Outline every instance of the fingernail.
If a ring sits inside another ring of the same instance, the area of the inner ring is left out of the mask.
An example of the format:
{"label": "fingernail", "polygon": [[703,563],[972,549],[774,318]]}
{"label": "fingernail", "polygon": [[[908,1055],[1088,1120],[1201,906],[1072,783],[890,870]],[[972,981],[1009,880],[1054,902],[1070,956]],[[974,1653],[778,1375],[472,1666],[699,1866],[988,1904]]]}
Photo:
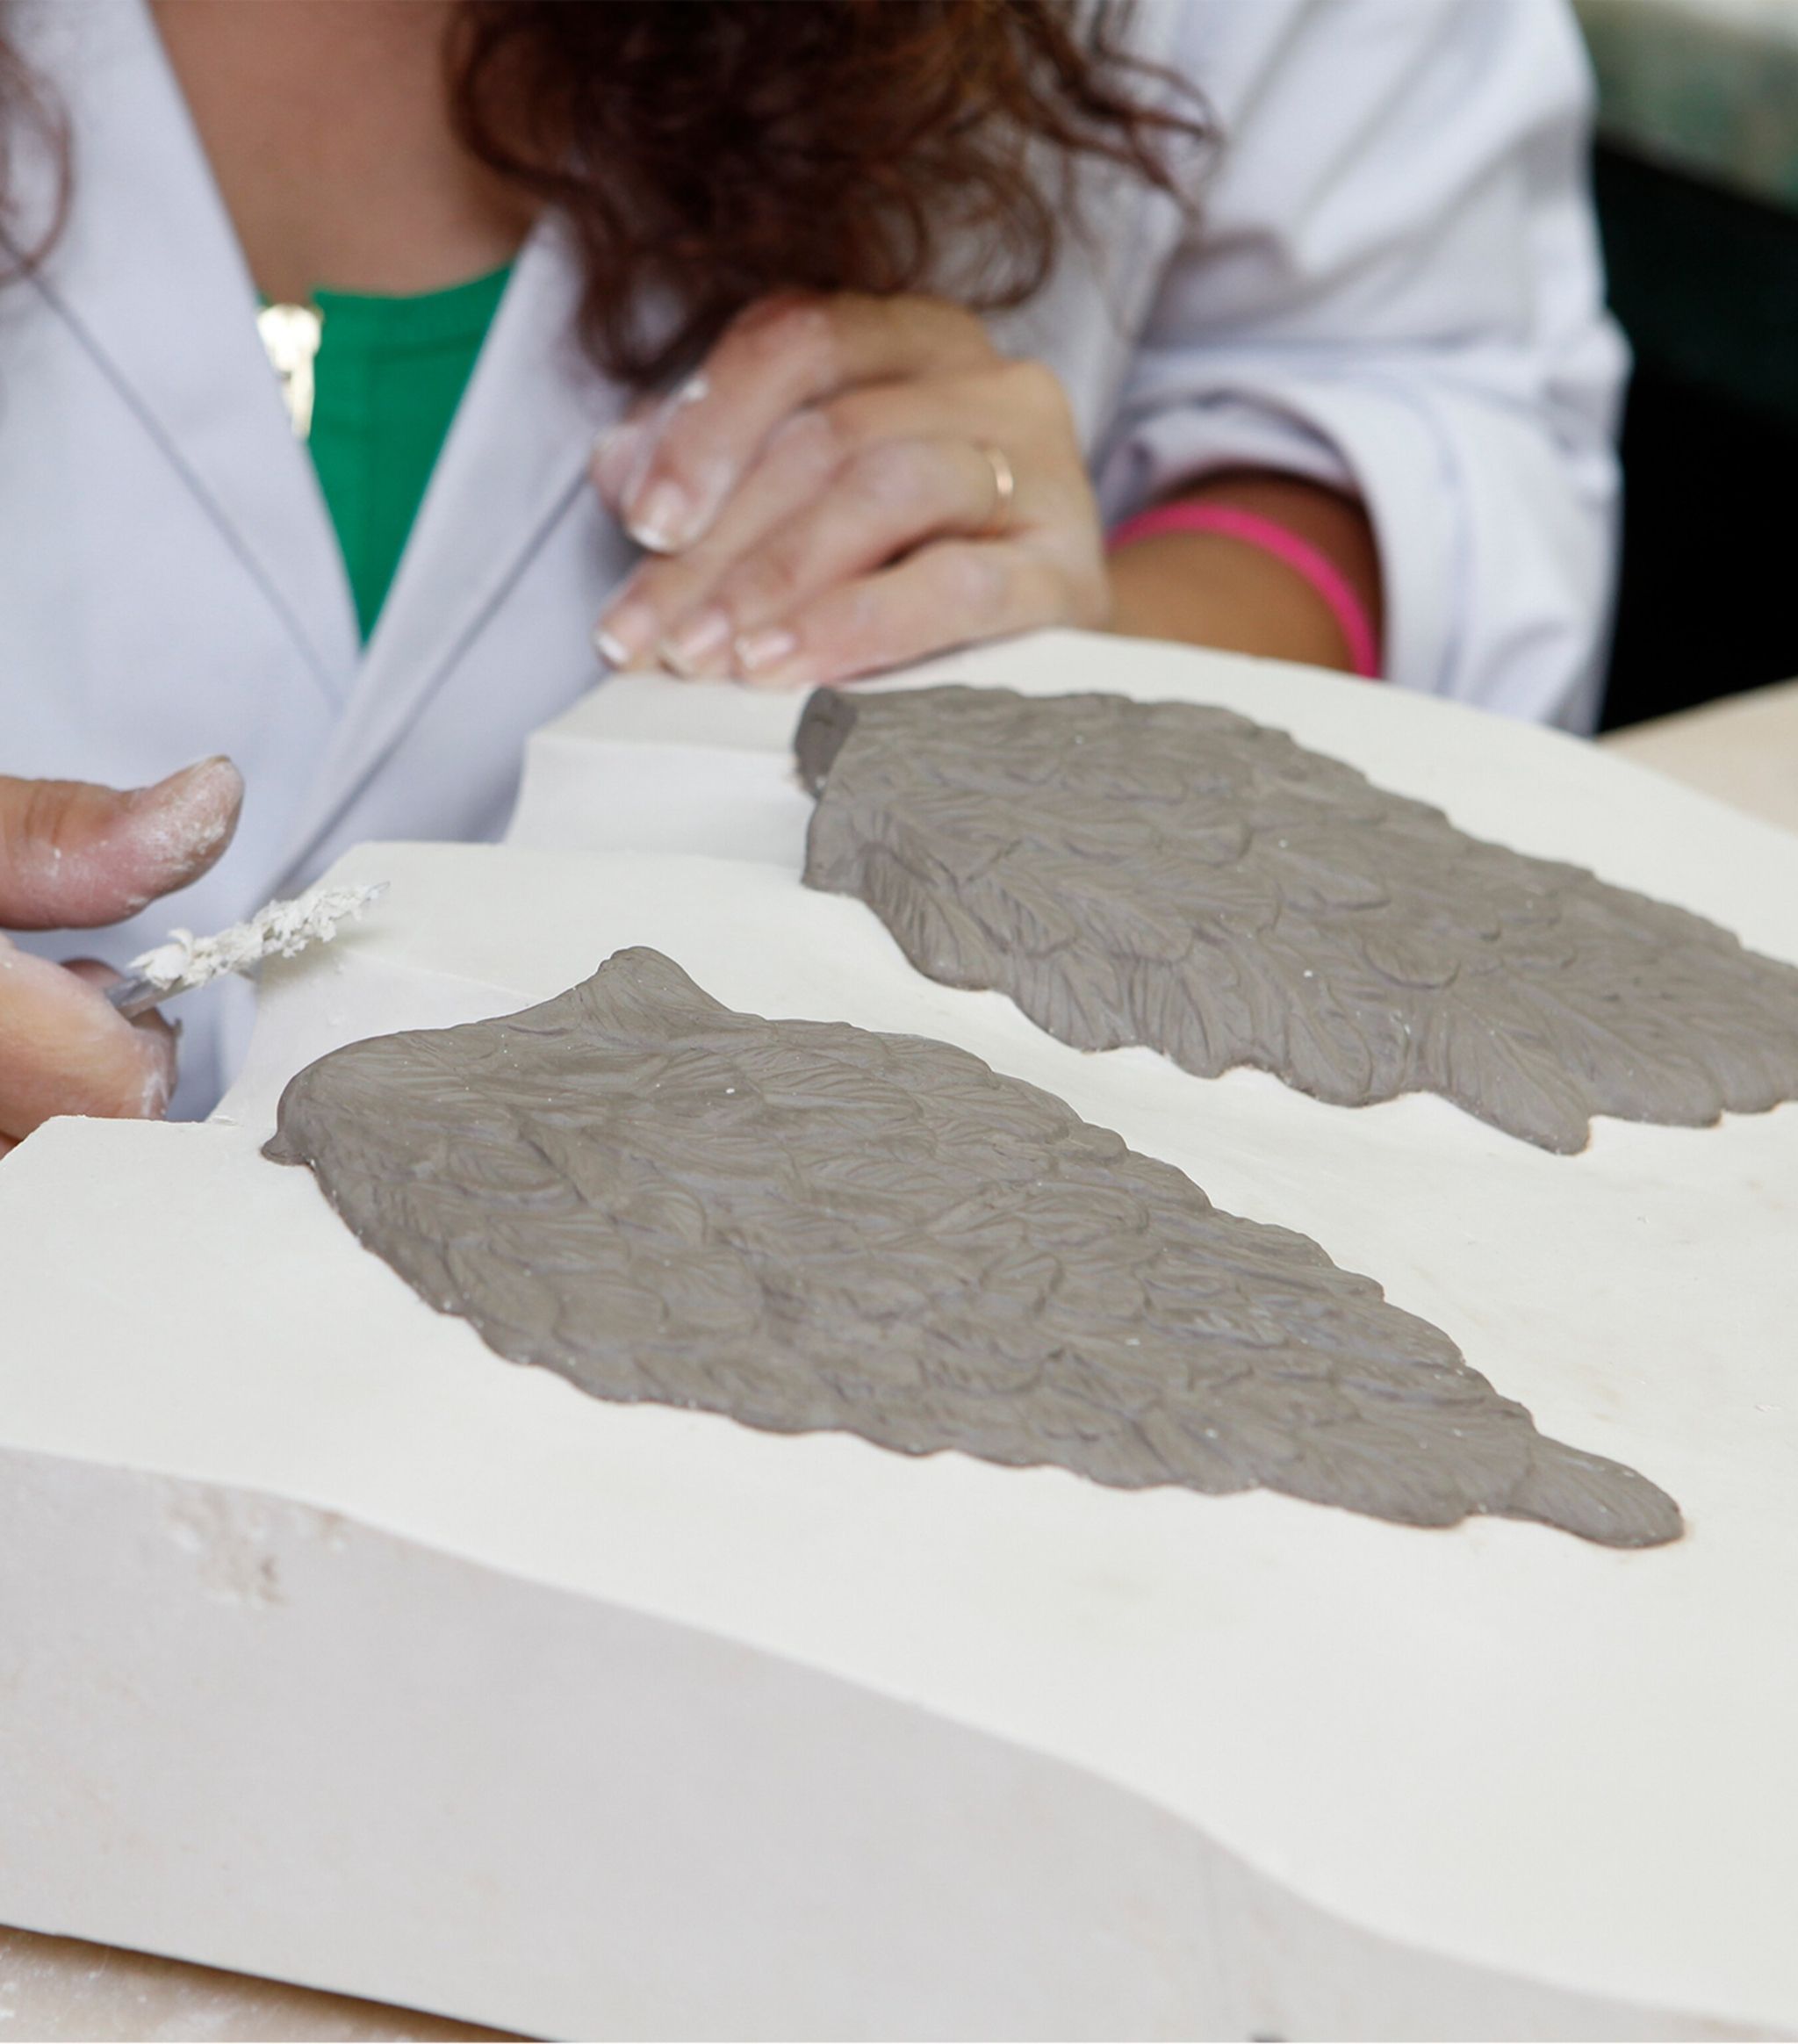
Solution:
{"label": "fingernail", "polygon": [[614,668],[625,668],[641,659],[656,641],[659,630],[659,620],[648,604],[629,599],[602,615],[593,630],[593,642],[598,653]]}
{"label": "fingernail", "polygon": [[737,670],[746,679],[756,680],[774,678],[773,671],[788,661],[799,644],[795,633],[781,628],[771,628],[738,636],[733,647]]}
{"label": "fingernail", "polygon": [[616,496],[627,488],[645,435],[642,421],[626,420],[614,423],[596,435],[590,457],[590,471],[601,490]]}
{"label": "fingernail", "polygon": [[662,659],[678,673],[687,678],[697,674],[707,663],[727,648],[731,637],[731,619],[722,608],[712,605],[663,639],[658,651]]}
{"label": "fingernail", "polygon": [[155,1119],[164,1117],[176,1082],[176,1028],[169,1026],[166,1035],[151,1026],[140,1031],[147,1041],[157,1047],[146,1059],[146,1067],[138,1107],[140,1119]]}
{"label": "fingernail", "polygon": [[246,788],[241,772],[227,756],[218,755],[201,759],[149,787],[131,791],[126,799],[129,809],[145,818],[137,828],[140,839],[172,862],[183,863],[213,851],[234,832]]}
{"label": "fingernail", "polygon": [[147,806],[166,802],[188,800],[200,789],[216,781],[221,788],[241,788],[241,776],[227,755],[207,756],[170,774],[159,781],[127,791],[127,800],[134,806]]}
{"label": "fingernail", "polygon": [[639,510],[632,514],[627,521],[627,529],[638,544],[655,553],[670,553],[685,542],[691,520],[691,510],[685,493],[674,483],[664,479],[654,486]]}

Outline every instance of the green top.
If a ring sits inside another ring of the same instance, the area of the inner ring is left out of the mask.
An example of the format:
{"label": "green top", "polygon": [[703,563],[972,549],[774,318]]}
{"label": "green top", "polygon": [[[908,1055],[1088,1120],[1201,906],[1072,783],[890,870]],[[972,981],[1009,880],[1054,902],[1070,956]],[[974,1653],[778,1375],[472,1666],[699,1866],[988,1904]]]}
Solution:
{"label": "green top", "polygon": [[448,289],[410,296],[376,296],[319,290],[314,295],[323,324],[316,361],[310,450],[345,561],[364,643],[374,628],[439,453],[510,275],[510,265]]}

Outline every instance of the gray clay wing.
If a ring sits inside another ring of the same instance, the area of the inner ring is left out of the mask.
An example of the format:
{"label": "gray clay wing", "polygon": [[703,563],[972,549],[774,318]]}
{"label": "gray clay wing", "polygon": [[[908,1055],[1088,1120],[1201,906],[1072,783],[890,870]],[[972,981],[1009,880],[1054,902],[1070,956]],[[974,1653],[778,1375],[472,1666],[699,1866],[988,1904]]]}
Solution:
{"label": "gray clay wing", "polygon": [[1353,1106],[1432,1090],[1513,1134],[1556,1152],[1584,1148],[1593,1114],[1691,1126],[1798,1098],[1798,969],[1751,953],[1722,928],[1565,865],[1527,856],[1462,833],[1435,808],[1377,789],[1357,771],[1226,709],[1095,695],[1032,699],[1003,690],[946,687],[852,697],[823,691],[808,706],[796,742],[801,769],[819,796],[809,838],[806,883],[867,901],[916,967],[945,984],[1003,991],[1042,1029],[1084,1050],[1144,1044],[1202,1076],[1255,1066],[1322,1100]]}
{"label": "gray clay wing", "polygon": [[1337,1268],[1311,1240],[1222,1213],[1182,1174],[1077,1117],[1063,1102],[942,1042],[726,1010],[660,954],[634,949],[558,998],[504,1020],[373,1039],[330,1054],[286,1088],[270,1157],[309,1167],[351,1231],[439,1310],[465,1317],[501,1356],[555,1370],[595,1397],[696,1407],[776,1432],[842,1429],[907,1454],[956,1450],[1005,1465],[1054,1465],[1104,1485],[1234,1492],[1258,1486],[1417,1525],[1449,1525],[1474,1512],[1535,1519],[1609,1544],[1639,1547],[1679,1536],[1674,1503],[1634,1471],[1545,1438],[1430,1325],[1388,1305],[1377,1284]]}

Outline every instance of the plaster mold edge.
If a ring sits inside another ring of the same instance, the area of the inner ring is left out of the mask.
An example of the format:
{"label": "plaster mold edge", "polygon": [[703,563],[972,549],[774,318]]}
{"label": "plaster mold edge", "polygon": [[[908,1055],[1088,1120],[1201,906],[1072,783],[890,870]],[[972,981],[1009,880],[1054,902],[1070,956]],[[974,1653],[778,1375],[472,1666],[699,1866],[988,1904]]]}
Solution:
{"label": "plaster mold edge", "polygon": [[[1753,2038],[1785,2032],[1575,1995],[1403,1947],[1314,1908],[1155,1806],[1081,1770],[776,1657],[492,1569],[284,1498],[54,1456],[0,1450],[0,1918],[547,2035],[918,2035]],[[102,1641],[135,1640],[132,1683],[108,1682]]]}

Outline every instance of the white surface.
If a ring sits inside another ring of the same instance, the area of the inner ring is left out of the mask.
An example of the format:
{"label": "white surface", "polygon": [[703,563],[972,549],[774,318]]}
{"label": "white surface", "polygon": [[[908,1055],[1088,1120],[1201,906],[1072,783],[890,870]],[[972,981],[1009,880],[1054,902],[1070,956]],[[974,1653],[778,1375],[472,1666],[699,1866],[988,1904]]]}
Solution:
{"label": "white surface", "polygon": [[[1069,2026],[1204,2028],[1244,2009],[1191,1972],[1223,1918],[1131,1842],[1157,1810],[1205,1851],[1360,1930],[1361,2014],[1315,2003],[1295,2026],[1426,2034],[1428,2020],[1372,1989],[1384,1940],[1590,1996],[1779,2029],[1798,2022],[1796,1645],[1782,1618],[1797,1562],[1798,1108],[1691,1133],[1601,1123],[1586,1155],[1549,1157],[1425,1098],[1358,1111],[1327,1108],[1252,1073],[1201,1084],[1140,1050],[1085,1056],[1046,1039],[999,996],[956,994],[918,978],[859,904],[799,889],[773,832],[759,860],[379,846],[338,870],[394,882],[362,928],[277,975],[230,1127],[52,1125],[0,1166],[8,1339],[0,1349],[0,1441],[30,1457],[298,1501],[464,1568],[558,1596],[603,1630],[637,1613],[668,1647],[640,1665],[671,1727],[657,1778],[678,1799],[681,1755],[744,1730],[728,1684],[701,1710],[680,1658],[748,1647],[805,1728],[707,1794],[712,1846],[730,1868],[785,1868],[809,1817],[751,1793],[755,1780],[802,1781],[807,1752],[833,1738],[876,1767],[913,1737],[945,1753],[977,1734],[968,1792],[1003,1777],[1124,1886],[1069,1891],[1038,1833],[989,1868],[1039,1899],[937,1977],[949,2029],[1045,2027],[1031,1993],[1030,1940],[1052,1922]],[[1423,1533],[1279,1498],[1108,1492],[1058,1471],[1007,1472],[952,1455],[914,1463],[842,1436],[775,1440],[708,1415],[608,1406],[498,1359],[355,1247],[303,1174],[255,1158],[279,1083],[299,1061],[371,1027],[447,1022],[550,995],[634,942],[656,943],[733,1005],[939,1034],[1037,1083],[1190,1173],[1226,1209],[1301,1228],[1444,1329],[1550,1434],[1634,1463],[1680,1500],[1692,1531],[1678,1547],[1625,1556],[1510,1522]],[[819,1953],[766,1969],[730,1940],[728,1896],[686,1925],[663,1919],[548,1986],[525,1939],[442,1937],[433,1961],[392,1904],[385,1941],[319,1903],[311,1944],[223,1874],[210,1916],[149,1875],[138,1822],[97,1885],[87,1834],[65,1808],[27,1867],[0,1865],[0,1914],[537,2028],[797,2028],[928,2026],[911,1991],[919,1951],[946,1951],[922,1868],[871,1890],[839,1836]],[[1112,686],[1256,703],[1264,716],[1443,802],[1459,820],[1678,899],[1798,961],[1798,843],[1568,742],[1317,676],[1065,637],[985,655],[986,676]],[[672,817],[682,783],[672,723],[706,715],[708,694],[648,683],[602,695],[558,736],[562,795],[657,781]],[[456,1714],[491,1709],[515,1659],[467,1587],[430,1603],[469,1672]],[[445,1911],[469,1861],[493,1853],[520,1882],[501,1811],[421,1841],[406,1877]],[[795,701],[733,696],[708,735],[772,797]],[[901,1800],[859,1806],[862,1847],[912,1853],[931,1831],[953,1860],[996,1834]],[[64,1754],[105,1696],[39,1710],[15,1684],[7,1749]],[[620,1964],[669,1988],[613,2020],[602,1990]],[[628,1832],[663,1881],[651,1796]],[[679,1998],[696,1948],[710,1954],[709,2003]],[[1118,1998],[1147,1966],[1168,1992],[1154,2007]],[[1306,1971],[1290,1937],[1269,1985],[1296,1991]],[[216,1842],[204,1803],[160,1813]],[[1520,2017],[1455,2019],[1455,2033],[1504,2033]],[[852,1738],[879,1700],[917,1707]],[[207,1923],[251,1947],[194,1949]],[[38,1797],[74,1792],[40,1765]],[[1075,1936],[1082,1908],[1111,1928]]]}
{"label": "white surface", "polygon": [[[1798,831],[1798,680],[1754,690],[1653,722],[1614,731],[1602,741],[1607,750],[1791,831]],[[1798,34],[1798,12],[1794,12],[1794,34]]]}
{"label": "white surface", "polygon": [[[61,1918],[286,1975],[507,2012],[533,2032],[586,2037],[1221,2036],[1674,2038],[1742,2033],[1546,1991],[1374,1940],[1307,1907],[1166,1813],[1052,1760],[728,1642],[496,1572],[304,1506],[100,1465],[0,1452],[0,1537],[9,1552],[54,1551],[57,1568],[8,1575],[7,1637],[32,1645],[8,1665],[5,1898],[26,1885],[39,1922]],[[360,2005],[321,2024],[296,1995],[207,1975],[159,2012],[64,1981],[61,2025],[22,2035],[414,2036],[433,2026]],[[28,2022],[34,1983],[16,1981],[9,1940],[0,2006]],[[132,1642],[129,1681],[99,1649]]]}

